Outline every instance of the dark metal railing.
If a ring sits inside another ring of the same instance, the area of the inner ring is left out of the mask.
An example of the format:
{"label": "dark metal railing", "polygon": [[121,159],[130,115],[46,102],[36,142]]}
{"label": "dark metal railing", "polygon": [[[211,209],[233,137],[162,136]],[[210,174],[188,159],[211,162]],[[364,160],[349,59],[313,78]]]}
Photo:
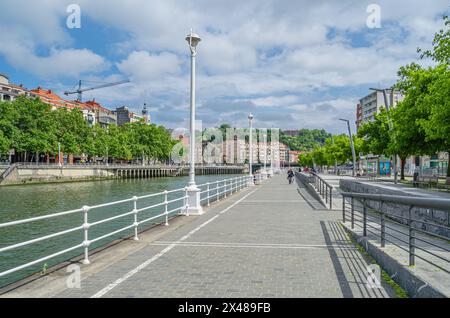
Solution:
{"label": "dark metal railing", "polygon": [[332,198],[333,186],[332,186],[322,178],[320,176],[313,172],[311,172],[311,175],[314,179],[313,183],[317,193],[321,196],[325,203],[329,205],[329,209],[332,209]]}
{"label": "dark metal railing", "polygon": [[[380,240],[381,248],[385,248],[386,241],[408,254],[410,266],[414,266],[417,258],[450,274],[450,199],[432,198],[423,198],[404,196],[343,192],[342,218],[344,223],[349,222],[352,229],[358,227],[362,229],[362,235],[366,237],[371,234]],[[440,222],[427,220],[426,214],[438,211],[444,216]]]}

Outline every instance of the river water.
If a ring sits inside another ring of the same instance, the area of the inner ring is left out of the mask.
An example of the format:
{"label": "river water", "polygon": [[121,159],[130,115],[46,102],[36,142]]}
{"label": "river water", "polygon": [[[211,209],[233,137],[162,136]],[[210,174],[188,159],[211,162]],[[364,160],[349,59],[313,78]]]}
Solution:
{"label": "river water", "polygon": [[[90,206],[127,199],[135,196],[139,196],[182,188],[187,185],[188,177],[178,177],[174,178],[117,180],[53,184],[0,187],[0,223],[7,222],[69,210],[78,209],[85,205]],[[2,272],[45,256],[79,244],[83,241],[83,231],[79,230],[75,232],[16,249],[0,253],[0,272]],[[0,228],[0,248],[71,228],[80,226],[83,222],[83,213],[76,213],[52,219],[39,221],[26,224]],[[8,275],[0,278],[0,287],[37,272],[44,272],[46,268],[81,254],[83,249],[79,248],[55,258]],[[89,223],[131,211],[133,207],[133,201],[115,206],[93,210],[89,215]],[[90,239],[95,238],[133,223],[135,217],[131,215],[126,217],[93,227],[89,231]],[[95,248],[106,244],[118,238],[130,236],[133,232],[133,228],[95,243],[89,248]],[[213,175],[209,176],[197,176],[196,180],[198,184],[231,178],[237,175]],[[139,201],[138,208],[162,202],[162,196]],[[139,218],[141,220],[161,213],[165,207],[160,207],[159,210],[154,209],[140,213]],[[174,209],[182,205],[182,201],[169,206],[169,210]],[[181,192],[170,196],[169,200],[182,196]],[[153,221],[159,223],[162,219]]]}

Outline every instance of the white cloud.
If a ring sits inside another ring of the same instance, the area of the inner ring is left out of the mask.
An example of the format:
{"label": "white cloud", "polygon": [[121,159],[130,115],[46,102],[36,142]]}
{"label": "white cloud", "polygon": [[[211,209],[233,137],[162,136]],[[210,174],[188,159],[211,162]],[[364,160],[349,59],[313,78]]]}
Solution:
{"label": "white cloud", "polygon": [[97,73],[109,68],[109,63],[102,57],[87,49],[51,49],[47,56],[40,56],[33,54],[33,52],[27,48],[10,42],[9,45],[0,49],[0,52],[5,54],[6,58],[11,65],[22,70],[32,73],[41,77],[68,77],[77,78],[84,73]]}
{"label": "white cloud", "polygon": [[[351,0],[341,1],[239,0],[221,1],[199,0],[180,1],[110,0],[79,0],[83,19],[88,18],[96,24],[120,34],[115,43],[104,43],[102,38],[98,38],[98,45],[116,48],[115,54],[122,59],[114,64],[118,71],[114,78],[128,77],[133,80],[125,95],[113,88],[95,92],[96,96],[109,103],[126,103],[139,106],[145,101],[154,109],[186,111],[189,99],[189,52],[184,37],[191,27],[203,38],[198,49],[198,98],[200,115],[212,120],[231,120],[245,124],[245,113],[251,108],[260,115],[261,124],[277,124],[292,128],[320,126],[336,129],[335,116],[354,116],[354,106],[366,86],[381,83],[388,85],[395,81],[397,68],[417,58],[416,47],[429,47],[434,33],[442,26],[440,16],[449,8],[447,0],[423,1],[416,0],[378,1],[381,7],[382,29],[371,30],[366,27],[367,5],[374,1]],[[9,44],[0,46],[0,52],[11,66],[27,70],[42,77],[93,76],[109,68],[110,57],[97,55],[95,47],[73,49],[75,39],[71,38],[71,32],[65,28],[66,5],[72,1],[47,0],[35,1],[16,0],[14,6],[4,6],[0,12],[0,28],[3,42]],[[164,124],[170,124],[170,116],[161,116]],[[46,54],[38,54],[43,47]]]}
{"label": "white cloud", "polygon": [[140,51],[133,51],[127,58],[127,59],[117,64],[118,69],[123,73],[129,76],[134,80],[140,81],[160,79],[161,76],[179,74],[181,70],[181,60],[174,54],[165,52],[158,54],[149,54],[148,52]]}

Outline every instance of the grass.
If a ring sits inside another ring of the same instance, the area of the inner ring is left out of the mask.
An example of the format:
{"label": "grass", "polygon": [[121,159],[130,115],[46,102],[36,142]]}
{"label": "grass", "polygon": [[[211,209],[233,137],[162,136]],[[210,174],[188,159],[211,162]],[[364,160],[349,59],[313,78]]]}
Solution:
{"label": "grass", "polygon": [[[395,294],[396,298],[409,298],[409,297],[406,291],[391,278],[387,272],[383,270],[380,265],[381,274],[382,280],[390,286],[391,286]],[[375,264],[379,266],[379,265],[372,256],[370,256],[364,248],[348,233],[347,232],[347,236],[350,241],[354,244],[360,253],[370,261],[370,263]]]}

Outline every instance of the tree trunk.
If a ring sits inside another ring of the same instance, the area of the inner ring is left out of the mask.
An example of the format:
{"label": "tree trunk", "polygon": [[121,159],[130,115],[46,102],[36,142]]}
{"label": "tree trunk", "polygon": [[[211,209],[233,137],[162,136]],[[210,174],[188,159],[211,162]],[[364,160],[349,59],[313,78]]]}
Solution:
{"label": "tree trunk", "polygon": [[36,156],[36,163],[39,163],[39,154],[37,151]]}
{"label": "tree trunk", "polygon": [[403,181],[405,180],[405,176],[404,169],[405,171],[406,158],[404,158],[400,157],[401,163],[401,176],[400,180]]}
{"label": "tree trunk", "polygon": [[450,153],[449,151],[448,160],[447,173],[447,177],[450,177]]}

